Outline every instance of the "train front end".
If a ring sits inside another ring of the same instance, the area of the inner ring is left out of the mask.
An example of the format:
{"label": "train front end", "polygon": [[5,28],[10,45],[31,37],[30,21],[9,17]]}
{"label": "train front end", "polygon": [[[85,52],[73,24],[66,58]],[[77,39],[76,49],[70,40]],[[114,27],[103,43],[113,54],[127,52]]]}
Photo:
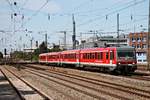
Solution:
{"label": "train front end", "polygon": [[117,47],[116,51],[117,57],[117,71],[123,73],[127,73],[134,72],[137,68],[136,53],[135,48],[131,47]]}

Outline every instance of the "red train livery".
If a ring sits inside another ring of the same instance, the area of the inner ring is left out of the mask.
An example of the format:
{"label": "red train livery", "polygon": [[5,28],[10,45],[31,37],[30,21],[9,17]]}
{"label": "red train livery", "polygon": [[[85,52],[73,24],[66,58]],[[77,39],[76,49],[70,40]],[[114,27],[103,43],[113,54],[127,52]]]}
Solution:
{"label": "red train livery", "polygon": [[137,69],[137,65],[136,58],[135,49],[131,47],[109,47],[105,48],[93,48],[89,49],[73,50],[69,50],[60,52],[56,52],[44,53],[39,55],[39,62],[41,63],[52,64],[56,64],[61,66],[66,65],[73,65],[79,67],[83,67],[87,66],[96,67],[100,68],[102,70],[114,72],[125,73],[133,72]]}

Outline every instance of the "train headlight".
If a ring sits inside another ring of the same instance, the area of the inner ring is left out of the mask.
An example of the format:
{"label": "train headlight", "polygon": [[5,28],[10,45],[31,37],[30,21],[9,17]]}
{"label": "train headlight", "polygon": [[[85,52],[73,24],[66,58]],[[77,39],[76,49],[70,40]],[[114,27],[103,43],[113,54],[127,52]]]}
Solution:
{"label": "train headlight", "polygon": [[136,64],[134,62],[131,64]]}
{"label": "train headlight", "polygon": [[121,64],[119,63],[118,63],[119,65]]}

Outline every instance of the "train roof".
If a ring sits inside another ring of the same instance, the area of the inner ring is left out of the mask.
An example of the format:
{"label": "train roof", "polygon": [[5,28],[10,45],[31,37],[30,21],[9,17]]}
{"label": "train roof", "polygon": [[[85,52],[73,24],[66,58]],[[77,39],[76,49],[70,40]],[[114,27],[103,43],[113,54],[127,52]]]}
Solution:
{"label": "train roof", "polygon": [[41,53],[43,54],[39,54],[39,56],[43,56],[49,54],[47,53]]}
{"label": "train roof", "polygon": [[75,53],[81,51],[78,49],[74,50],[70,50],[62,51],[61,54],[71,53]]}
{"label": "train roof", "polygon": [[104,47],[92,48],[80,49],[72,50],[68,50],[60,52],[55,52],[43,53],[38,56],[41,56],[44,55],[42,56],[47,55],[53,55],[61,53],[62,54],[72,53],[76,53],[80,51],[80,53],[91,52],[103,51],[114,50],[133,50],[136,48],[129,46],[123,46],[119,47]]}
{"label": "train roof", "polygon": [[56,55],[62,52],[50,52],[46,54],[49,55]]}
{"label": "train roof", "polygon": [[62,52],[50,52],[46,53],[43,53],[38,56],[47,55],[53,55],[61,53]]}

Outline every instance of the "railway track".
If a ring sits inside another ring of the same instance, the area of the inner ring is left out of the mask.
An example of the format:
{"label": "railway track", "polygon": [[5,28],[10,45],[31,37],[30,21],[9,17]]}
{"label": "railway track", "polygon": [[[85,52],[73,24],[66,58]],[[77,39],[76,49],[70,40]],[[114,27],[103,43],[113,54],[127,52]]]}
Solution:
{"label": "railway track", "polygon": [[[132,73],[131,73],[126,76],[120,76],[123,77],[133,79],[145,81],[150,81],[150,74],[146,73],[136,72]],[[35,68],[41,70],[47,70],[47,69],[40,67],[33,66],[29,65],[23,65],[25,66],[29,66],[33,68]]]}
{"label": "railway track", "polygon": [[[118,84],[114,83],[106,82],[107,81],[98,80],[90,78],[85,77],[83,76],[71,74],[66,73],[62,72],[62,73],[60,72],[48,70],[51,73],[55,74],[55,75],[51,75],[47,74],[44,72],[37,71],[37,70],[30,69],[30,70],[27,70],[31,72],[31,70],[32,70],[32,73],[36,74],[37,76],[39,72],[40,73],[48,76],[51,77],[57,78],[61,80],[69,82],[75,84],[88,88],[95,90],[95,91],[104,93],[108,95],[110,95],[114,97],[124,99],[129,99],[125,97],[124,97],[111,93],[101,90],[101,91],[98,89],[94,89],[88,86],[83,85],[79,83],[77,83],[67,80],[64,78],[56,77],[56,75],[57,75],[65,77],[72,79],[79,80],[77,81],[82,81],[92,84],[101,86],[106,87],[120,91],[124,91],[123,92],[132,94],[145,98],[150,98],[150,91],[148,91],[132,87]],[[40,69],[39,67],[38,69]]]}
{"label": "railway track", "polygon": [[135,79],[145,81],[150,81],[150,74],[146,73],[136,72],[134,73],[129,74],[131,75],[126,76],[124,76],[128,78]]}
{"label": "railway track", "polygon": [[[42,75],[43,74],[35,73],[37,71],[32,71],[28,70],[30,71],[26,70],[25,71],[25,72],[30,73],[37,76],[37,77],[46,79],[47,81],[48,79],[50,84],[51,82],[49,81],[52,81],[56,83],[54,84],[59,84],[70,88],[74,90],[87,95],[87,96],[91,96],[92,97],[97,99],[95,100],[99,99],[97,100],[107,100],[103,97],[101,97],[97,95],[92,94],[88,93],[90,92],[84,91],[81,89],[76,88],[70,85],[67,85],[62,82],[56,81],[51,79],[47,77]],[[58,89],[54,89],[56,90],[61,93],[71,99],[68,100],[79,100],[77,99],[72,98],[69,94],[66,94],[60,91],[58,90],[60,89],[57,90]],[[44,83],[44,86],[45,84],[48,88],[49,86],[48,85]],[[13,69],[13,71],[14,71],[14,70]],[[60,98],[60,100],[61,100],[61,99]],[[66,99],[65,98],[65,100],[66,100]],[[90,100],[91,100],[91,99],[90,98]]]}
{"label": "railway track", "polygon": [[[7,73],[11,73],[13,76],[14,77],[15,77],[19,80],[24,83],[34,91],[34,94],[38,94],[36,96],[41,98],[37,98],[37,100],[39,99],[42,100],[53,100],[53,99],[39,90],[28,82],[17,75],[12,71],[5,67],[4,70],[6,71],[2,71],[2,72],[8,80],[17,93],[21,99],[21,100],[32,99],[28,97],[30,96],[25,96],[25,93],[24,95],[23,90],[19,90],[17,87],[18,86],[14,86],[16,85],[7,77],[13,77],[11,76],[7,76]],[[32,98],[33,100],[33,97]],[[36,97],[35,98],[36,100]]]}
{"label": "railway track", "polygon": [[[0,68],[0,74],[1,72],[4,77],[5,80],[6,78],[6,82],[7,80],[9,85],[10,83],[10,85],[14,91],[12,92],[16,92],[12,94],[13,95],[16,95],[17,93],[17,97],[14,98],[21,100],[25,100],[21,95],[17,89],[13,84],[8,78],[2,70]],[[7,98],[8,97],[4,98],[7,99]],[[10,96],[11,94],[9,93]]]}
{"label": "railway track", "polygon": [[[31,73],[40,77],[44,77],[43,78],[48,80],[51,81],[55,82],[56,83],[70,88],[84,94],[92,97],[100,100],[106,100],[106,99],[98,95],[91,93],[90,93],[86,91],[75,87],[71,85],[65,84],[64,82],[67,82],[71,83],[72,84],[79,85],[85,88],[90,89],[97,92],[105,92],[103,91],[99,91],[97,90],[84,85],[78,84],[74,82],[66,80],[61,78],[55,77],[53,78],[56,78],[62,81],[64,81],[62,82],[61,82],[54,80],[48,77],[54,77],[47,74],[42,73],[35,70],[29,69],[30,70],[26,69],[27,72]],[[124,100],[127,100],[127,98],[117,97],[122,99]],[[106,93],[109,95],[111,95],[111,94]],[[113,95],[113,96],[118,97],[114,95]]]}
{"label": "railway track", "polygon": [[142,76],[141,77],[137,76],[133,76],[129,77],[126,78],[128,78],[140,80],[146,81],[150,81],[150,77]]}
{"label": "railway track", "polygon": [[[131,73],[128,75],[127,76],[121,76],[121,77],[129,78],[130,79],[142,80],[142,81],[150,81],[150,74],[147,73],[141,73],[141,72],[139,73],[139,72],[136,72],[136,73]],[[35,68],[40,70],[48,70],[46,68],[42,68],[42,67],[36,67],[36,66],[32,66],[32,65],[24,65],[24,66],[29,66],[29,67]],[[60,73],[60,71],[57,71],[58,72]],[[61,72],[62,74],[63,72]],[[52,67],[52,68],[54,68]],[[55,70],[56,71],[56,70]]]}

